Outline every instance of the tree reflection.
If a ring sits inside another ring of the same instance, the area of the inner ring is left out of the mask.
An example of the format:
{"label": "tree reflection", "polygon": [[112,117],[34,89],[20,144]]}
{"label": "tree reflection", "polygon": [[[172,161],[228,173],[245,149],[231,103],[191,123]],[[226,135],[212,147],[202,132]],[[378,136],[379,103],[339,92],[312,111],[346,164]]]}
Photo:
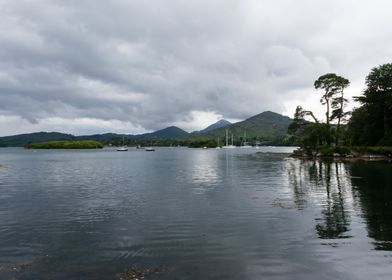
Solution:
{"label": "tree reflection", "polygon": [[294,200],[299,208],[303,208],[305,203],[311,200],[322,207],[321,217],[316,219],[317,223],[315,227],[316,231],[320,238],[325,239],[348,238],[346,234],[349,230],[350,220],[346,208],[346,190],[348,186],[347,176],[347,172],[344,164],[339,162],[325,161],[313,160],[315,161],[292,161],[288,170],[288,177],[293,189],[295,199]]}
{"label": "tree reflection", "polygon": [[[344,234],[349,230],[349,223],[345,208],[345,201],[342,190],[342,174],[340,174],[340,170],[342,163],[334,162],[336,163],[326,163],[320,162],[320,166],[324,165],[324,168],[321,167],[324,177],[326,194],[327,196],[325,208],[322,211],[323,218],[319,219],[319,222],[316,226],[316,230],[320,238],[326,239],[345,238],[350,237]],[[335,178],[335,183],[331,183],[332,178]]]}
{"label": "tree reflection", "polygon": [[350,165],[351,180],[353,188],[354,197],[359,201],[362,208],[362,212],[367,224],[368,235],[376,240],[375,248],[381,250],[392,250],[392,166],[390,163],[382,162],[356,162],[351,164]]}
{"label": "tree reflection", "polygon": [[320,239],[336,239],[349,237],[351,219],[349,213],[354,211],[366,221],[368,236],[374,240],[375,249],[382,250],[392,250],[392,164],[385,162],[344,162],[313,160],[300,160],[294,159],[288,161],[287,169],[288,179],[293,195],[295,205],[299,210],[311,204],[321,207],[320,217],[316,219],[315,229]]}

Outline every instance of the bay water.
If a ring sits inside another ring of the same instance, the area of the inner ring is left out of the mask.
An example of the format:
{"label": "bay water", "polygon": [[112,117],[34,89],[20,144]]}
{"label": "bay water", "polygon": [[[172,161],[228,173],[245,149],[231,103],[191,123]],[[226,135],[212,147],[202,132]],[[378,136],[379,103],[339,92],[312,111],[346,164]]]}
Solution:
{"label": "bay water", "polygon": [[118,152],[114,149],[92,150],[27,150],[20,148],[0,148],[0,279],[135,279],[142,276],[150,279],[392,279],[392,163],[377,161],[357,161],[347,162],[292,159],[283,154],[292,151],[291,147],[262,147],[258,149],[213,149],[157,148],[155,152],[131,149],[127,152]]}

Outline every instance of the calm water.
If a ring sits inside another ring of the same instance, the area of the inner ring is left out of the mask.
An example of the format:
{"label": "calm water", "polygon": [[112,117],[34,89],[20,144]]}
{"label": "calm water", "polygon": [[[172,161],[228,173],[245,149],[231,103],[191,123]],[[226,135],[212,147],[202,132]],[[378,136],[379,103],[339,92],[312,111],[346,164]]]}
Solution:
{"label": "calm water", "polygon": [[[38,151],[18,149],[0,149],[0,266],[0,279],[118,279],[130,266],[142,270],[164,267],[160,273],[147,274],[147,279],[392,279],[392,164],[385,162],[360,162],[350,163],[305,161],[277,156],[255,154],[256,150],[211,150],[176,148],[162,148],[153,153],[135,150],[120,152],[110,150],[88,151]],[[282,149],[263,148],[278,151]]]}

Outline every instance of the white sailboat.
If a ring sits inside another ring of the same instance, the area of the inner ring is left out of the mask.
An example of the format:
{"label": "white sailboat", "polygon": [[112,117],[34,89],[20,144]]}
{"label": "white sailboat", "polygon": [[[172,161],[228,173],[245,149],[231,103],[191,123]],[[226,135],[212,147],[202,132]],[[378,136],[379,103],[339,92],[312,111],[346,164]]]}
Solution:
{"label": "white sailboat", "polygon": [[220,141],[218,140],[220,140],[218,136],[217,143],[217,145],[216,149],[221,149],[220,145]]}
{"label": "white sailboat", "polygon": [[232,144],[230,146],[228,143],[228,131],[226,128],[226,144],[227,145],[223,146],[223,148],[228,149],[236,148],[237,147],[233,145],[233,133],[231,139],[232,140]]}
{"label": "white sailboat", "polygon": [[117,151],[128,151],[128,148],[125,144],[124,139],[124,135],[122,140],[123,144],[122,146],[117,148]]}
{"label": "white sailboat", "polygon": [[244,132],[244,136],[243,145],[242,144],[241,148],[252,148],[252,146],[248,145],[246,139],[246,132]]}
{"label": "white sailboat", "polygon": [[151,143],[150,147],[147,147],[146,146],[145,151],[152,152],[150,151],[155,151],[155,150],[152,145],[152,141],[151,139]]}

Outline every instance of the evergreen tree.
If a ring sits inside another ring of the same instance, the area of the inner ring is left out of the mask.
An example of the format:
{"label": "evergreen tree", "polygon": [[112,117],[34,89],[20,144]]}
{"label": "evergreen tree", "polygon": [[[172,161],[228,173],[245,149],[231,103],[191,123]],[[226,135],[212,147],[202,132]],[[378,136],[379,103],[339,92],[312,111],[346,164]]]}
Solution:
{"label": "evergreen tree", "polygon": [[392,63],[381,65],[372,69],[366,79],[366,88],[363,95],[355,99],[362,103],[368,115],[367,124],[374,134],[379,136],[381,138],[373,139],[372,145],[378,144],[385,145],[392,145]]}

